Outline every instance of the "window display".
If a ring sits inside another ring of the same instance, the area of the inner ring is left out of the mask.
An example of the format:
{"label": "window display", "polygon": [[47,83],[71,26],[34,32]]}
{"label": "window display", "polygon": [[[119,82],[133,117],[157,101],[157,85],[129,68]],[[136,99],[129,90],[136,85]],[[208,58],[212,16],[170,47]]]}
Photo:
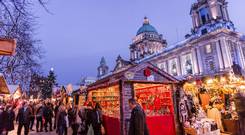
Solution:
{"label": "window display", "polygon": [[171,95],[171,90],[169,86],[167,85],[160,85],[152,86],[146,85],[145,87],[137,88],[137,86],[136,85],[135,94],[136,98],[140,104],[141,104],[147,115],[148,116],[155,116],[167,114],[172,114],[173,112],[172,100]]}
{"label": "window display", "polygon": [[91,91],[91,95],[92,99],[93,102],[97,102],[100,103],[104,115],[112,117],[119,117],[120,111],[120,106],[119,90],[119,86],[115,85],[117,86],[113,86],[96,90],[97,91]]}

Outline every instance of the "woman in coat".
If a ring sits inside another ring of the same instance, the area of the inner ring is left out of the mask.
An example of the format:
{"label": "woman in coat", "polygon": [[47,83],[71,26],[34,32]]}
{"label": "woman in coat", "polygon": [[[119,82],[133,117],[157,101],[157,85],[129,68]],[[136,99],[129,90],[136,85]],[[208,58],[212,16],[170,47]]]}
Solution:
{"label": "woman in coat", "polygon": [[67,118],[66,120],[67,114],[64,106],[62,106],[64,105],[60,106],[59,111],[57,118],[57,131],[58,135],[67,135]]}
{"label": "woman in coat", "polygon": [[14,126],[15,114],[13,108],[14,110],[13,106],[9,106],[7,110],[6,109],[7,113],[7,118],[5,119],[7,119],[6,123],[6,127],[7,133],[8,135],[8,132],[14,130]]}
{"label": "woman in coat", "polygon": [[5,126],[6,128],[5,122],[6,124],[6,111],[4,110],[4,106],[3,105],[1,106],[0,104],[0,135],[4,134],[2,133],[6,130]]}
{"label": "woman in coat", "polygon": [[102,110],[99,104],[100,103],[96,103],[95,107],[92,113],[92,126],[94,131],[94,135],[102,135],[101,129],[102,127]]}

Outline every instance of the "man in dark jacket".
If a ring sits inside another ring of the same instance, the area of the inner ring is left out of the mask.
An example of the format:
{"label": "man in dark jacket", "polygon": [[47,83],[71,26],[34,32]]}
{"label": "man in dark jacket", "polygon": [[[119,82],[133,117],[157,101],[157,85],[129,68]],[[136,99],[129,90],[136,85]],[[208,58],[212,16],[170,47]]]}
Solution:
{"label": "man in dark jacket", "polygon": [[8,106],[8,109],[6,110],[7,112],[7,117],[6,118],[7,120],[5,124],[6,124],[6,128],[7,132],[9,132],[13,130],[14,130],[14,126],[15,114],[13,110],[14,109],[13,106]]}
{"label": "man in dark jacket", "polygon": [[47,103],[47,105],[45,106],[43,114],[45,121],[44,126],[45,124],[45,131],[48,132],[47,128],[49,123],[50,128],[49,126],[50,131],[52,131],[52,125],[53,111],[51,105],[51,103]]}
{"label": "man in dark jacket", "polygon": [[101,129],[102,123],[102,113],[101,108],[99,104],[100,103],[96,103],[96,105],[93,111],[92,112],[91,118],[92,126],[94,131],[94,135],[102,135]]}
{"label": "man in dark jacket", "polygon": [[31,102],[29,107],[30,107],[32,113],[30,117],[30,130],[33,131],[34,131],[33,128],[34,123],[35,119],[35,115],[34,111],[35,111],[33,102]]}
{"label": "man in dark jacket", "polygon": [[43,123],[42,116],[43,118],[44,105],[45,107],[44,102],[42,105],[37,107],[36,116],[36,131],[38,132],[42,132],[43,130]]}
{"label": "man in dark jacket", "polygon": [[2,133],[5,129],[6,131],[6,124],[7,118],[6,120],[7,116],[7,113],[4,109],[4,108],[5,107],[0,105],[0,135],[2,135]]}
{"label": "man in dark jacket", "polygon": [[18,126],[17,135],[21,135],[21,131],[23,126],[24,126],[24,135],[28,135],[29,131],[30,117],[32,113],[31,114],[31,110],[26,102],[23,102],[23,106],[19,109],[19,111],[17,115],[16,122],[17,120],[19,124]]}
{"label": "man in dark jacket", "polygon": [[136,99],[129,99],[129,105],[132,110],[131,114],[130,123],[129,134],[127,135],[149,135],[149,134],[146,122],[146,117],[144,111],[141,107],[135,100]]}

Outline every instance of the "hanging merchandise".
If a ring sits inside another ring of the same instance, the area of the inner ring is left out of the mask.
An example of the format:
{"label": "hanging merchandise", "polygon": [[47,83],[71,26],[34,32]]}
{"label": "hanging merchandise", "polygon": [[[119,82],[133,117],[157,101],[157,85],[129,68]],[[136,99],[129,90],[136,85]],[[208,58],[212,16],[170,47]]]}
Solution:
{"label": "hanging merchandise", "polygon": [[[236,98],[236,95],[238,95],[238,93],[244,93],[245,91],[245,80],[242,78],[238,77],[231,73],[229,75],[210,77],[204,77],[200,83],[200,79],[194,80],[193,82],[189,81],[184,84],[184,90],[187,95],[191,95],[196,107],[198,108],[202,108],[207,114],[208,118],[212,119],[216,123],[218,128],[222,131],[230,132],[234,134],[236,134],[238,131],[237,127],[239,127],[239,121],[241,116],[245,113],[241,113],[240,117],[239,112],[244,105],[239,104],[241,100]],[[200,119],[199,110],[201,109],[197,109],[196,117],[194,118]],[[196,105],[195,98],[196,100],[198,96],[199,101],[198,105],[197,103]],[[192,125],[191,122],[190,125]],[[236,102],[237,104],[234,103]]]}

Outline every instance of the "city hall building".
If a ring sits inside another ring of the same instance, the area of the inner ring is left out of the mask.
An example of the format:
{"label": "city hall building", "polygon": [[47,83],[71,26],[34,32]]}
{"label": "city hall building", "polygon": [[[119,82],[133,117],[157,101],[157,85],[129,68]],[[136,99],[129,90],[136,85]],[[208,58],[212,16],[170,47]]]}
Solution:
{"label": "city hall building", "polygon": [[[130,51],[130,60],[125,60],[118,56],[115,67],[112,72],[117,72],[124,69],[133,64],[149,61],[166,72],[178,78],[183,78],[191,75],[194,76],[204,76],[226,74],[233,71],[233,66],[238,67],[240,74],[242,74],[245,68],[245,36],[238,32],[237,32],[233,23],[230,19],[226,0],[199,0],[191,6],[190,14],[192,19],[193,27],[190,34],[185,35],[185,39],[182,41],[172,45],[168,45],[166,40],[157,31],[155,27],[150,24],[149,19],[145,17],[143,24],[139,29],[132,43],[129,47]],[[102,62],[102,66],[98,67],[98,77],[101,78],[108,72],[108,67],[103,64],[106,62]]]}

